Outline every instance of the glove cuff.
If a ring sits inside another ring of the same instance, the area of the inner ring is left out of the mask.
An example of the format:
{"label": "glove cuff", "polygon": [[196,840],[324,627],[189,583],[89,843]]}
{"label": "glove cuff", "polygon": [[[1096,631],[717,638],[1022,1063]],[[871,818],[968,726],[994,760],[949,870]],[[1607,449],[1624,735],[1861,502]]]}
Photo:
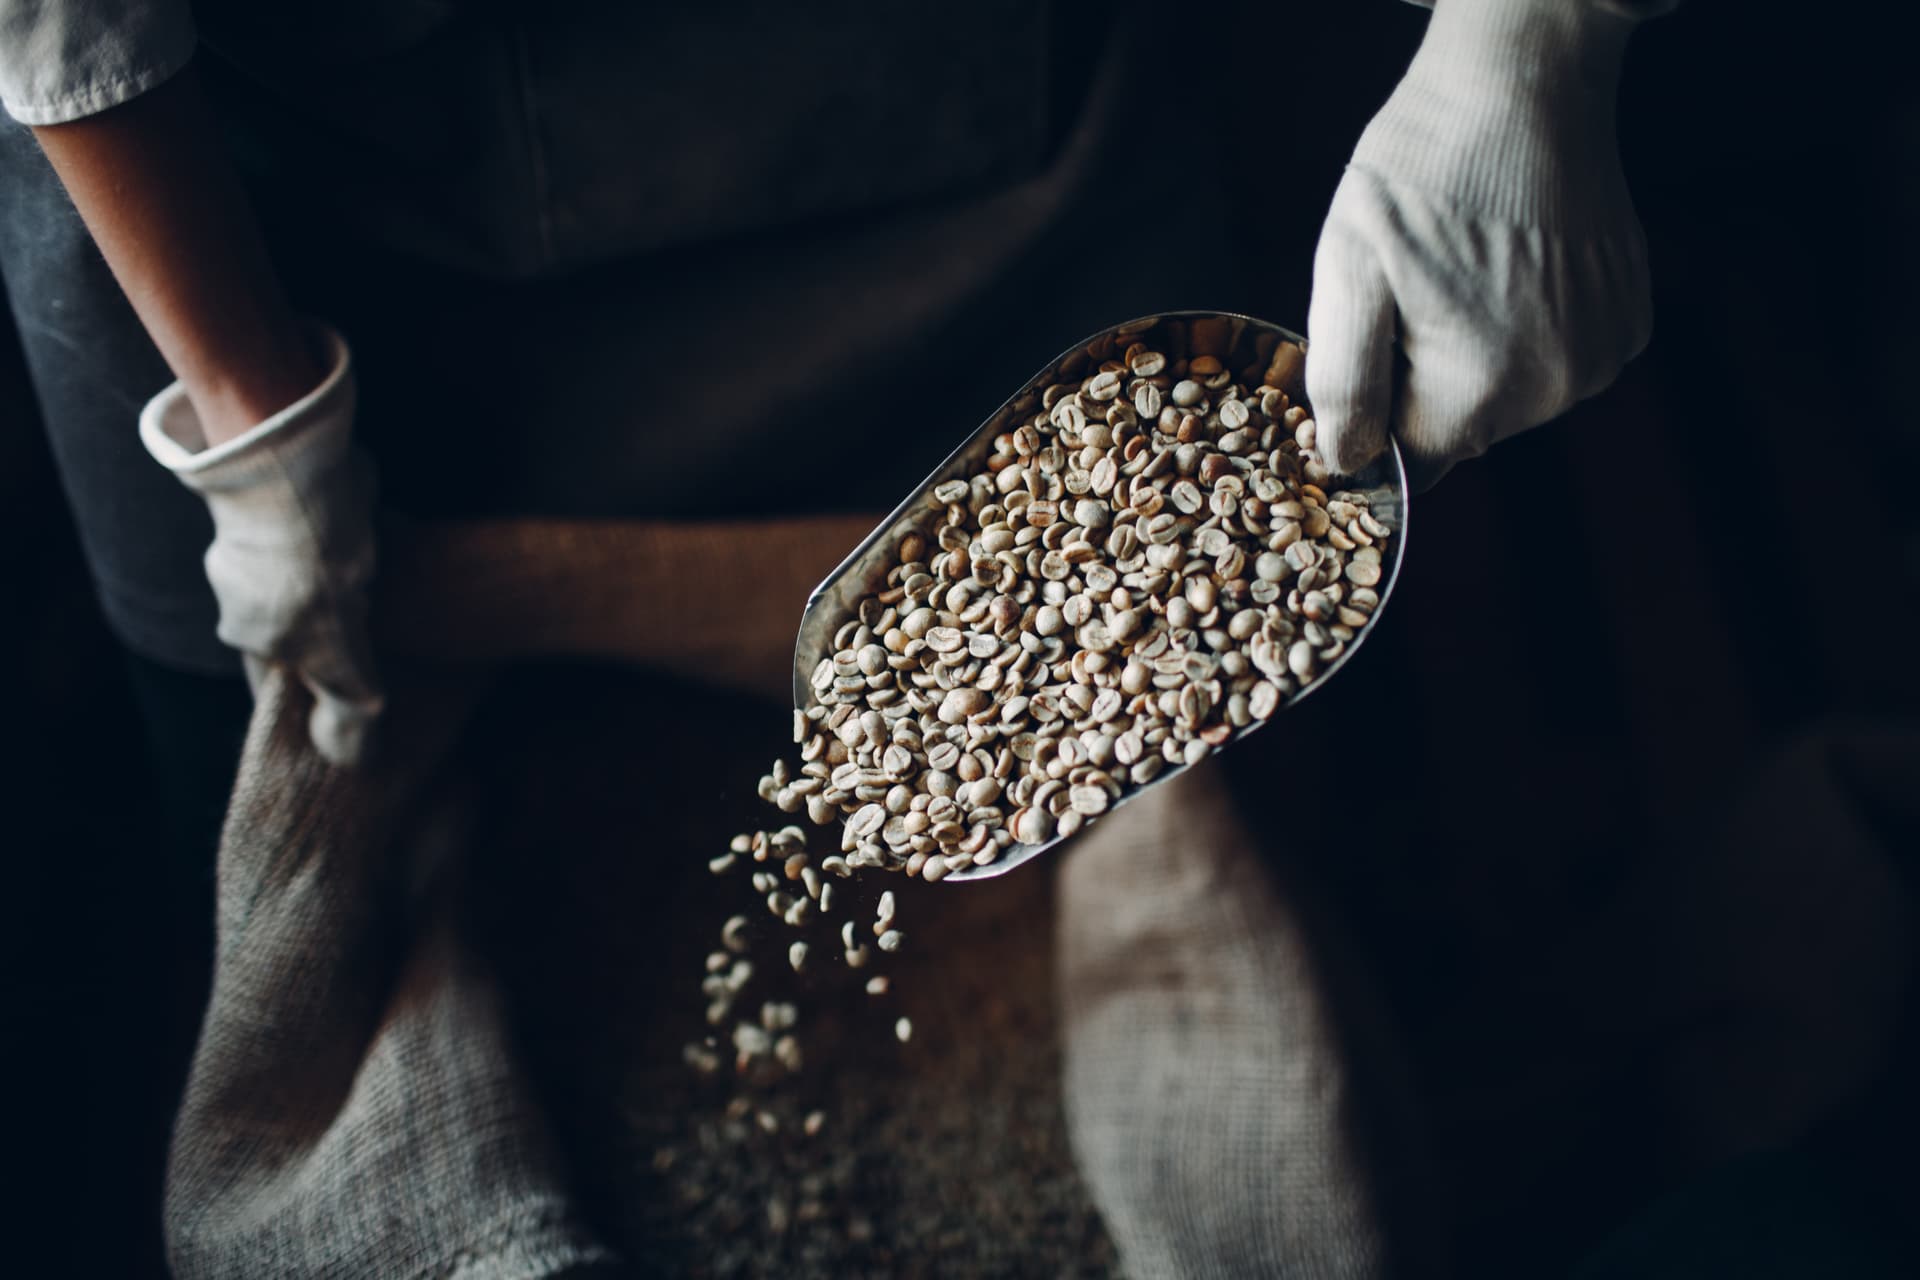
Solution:
{"label": "glove cuff", "polygon": [[1568,230],[1615,226],[1630,208],[1619,162],[1614,120],[1621,65],[1629,37],[1639,18],[1596,0],[1440,0],[1408,73],[1356,146],[1352,164],[1386,181],[1427,192],[1446,203],[1501,222]]}
{"label": "glove cuff", "polygon": [[[1595,7],[1637,19],[1644,19],[1669,12],[1677,6],[1679,0],[1584,0]],[[1405,0],[1409,4],[1431,10],[1436,7],[1435,0]],[[1569,0],[1570,3],[1581,3],[1583,0]]]}
{"label": "glove cuff", "polygon": [[233,495],[268,482],[289,481],[296,487],[340,464],[350,445],[356,393],[350,350],[343,338],[329,327],[313,321],[310,333],[328,371],[318,387],[236,438],[208,448],[203,428],[182,383],[175,382],[159,393],[141,411],[140,438],[150,454],[189,487],[216,504],[222,495]]}

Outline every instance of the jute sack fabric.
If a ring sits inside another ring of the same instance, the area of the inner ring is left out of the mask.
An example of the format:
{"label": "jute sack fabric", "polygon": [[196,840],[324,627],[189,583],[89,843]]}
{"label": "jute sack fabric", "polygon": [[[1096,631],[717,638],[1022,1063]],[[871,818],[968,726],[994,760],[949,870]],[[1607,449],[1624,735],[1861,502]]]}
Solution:
{"label": "jute sack fabric", "polygon": [[1371,1004],[1350,967],[1331,954],[1326,921],[1261,855],[1216,764],[1210,762],[1139,796],[1063,854],[1055,931],[1066,1116],[1077,1161],[1131,1277],[1205,1280],[1273,1276],[1336,1280],[1419,1272],[1388,1261],[1388,1213],[1364,1122],[1411,1106],[1403,1088],[1354,1071],[1356,1054],[1379,1065],[1398,1058],[1379,1020],[1359,1017]]}
{"label": "jute sack fabric", "polygon": [[[401,530],[389,541],[387,667],[394,694],[373,756],[356,769],[331,767],[312,746],[306,727],[311,695],[276,666],[261,681],[219,851],[214,984],[172,1145],[163,1214],[171,1264],[181,1280],[256,1280],[316,1276],[377,1279],[527,1280],[613,1259],[572,1212],[564,1174],[538,1107],[519,1077],[497,988],[460,929],[461,809],[452,749],[486,681],[486,663],[534,654],[594,654],[662,665],[721,682],[782,691],[794,620],[808,588],[871,524],[863,518],[790,522],[782,526],[474,525]],[[723,574],[752,589],[707,590]],[[439,659],[424,670],[409,652]]]}
{"label": "jute sack fabric", "polygon": [[[1256,843],[1244,821],[1269,795],[1231,795],[1213,766],[1137,800],[1062,854],[1058,926],[1065,1106],[1081,1171],[1132,1276],[1367,1276],[1448,1270],[1420,1212],[1444,1193],[1479,1219],[1520,1195],[1514,1179],[1597,1140],[1576,1122],[1585,1100],[1624,1088],[1607,1044],[1654,1045],[1661,1071],[1638,1084],[1626,1140],[1656,1146],[1676,1172],[1706,1167],[1758,1139],[1788,1145],[1881,1087],[1913,966],[1911,907],[1895,870],[1913,846],[1912,770],[1920,735],[1899,722],[1829,725],[1767,764],[1694,839],[1633,862],[1617,888],[1505,966],[1555,998],[1521,1028],[1503,1030],[1498,996],[1448,995],[1445,1024],[1466,1018],[1469,1094],[1414,1090],[1397,1065],[1417,1056],[1417,1037],[1386,1018],[1348,917],[1287,859]],[[539,1111],[520,1084],[494,986],[458,928],[459,808],[445,764],[484,677],[460,667],[552,653],[625,660],[778,698],[788,691],[791,629],[807,590],[872,524],[849,517],[748,526],[447,525],[391,536],[376,610],[394,697],[375,760],[357,772],[328,768],[307,744],[304,688],[277,675],[262,687],[221,850],[215,989],[176,1136],[165,1211],[173,1264],[184,1278],[545,1276],[608,1256],[575,1217]],[[1728,1007],[1756,1011],[1722,1058],[1667,1031]],[[1437,1107],[1477,1141],[1420,1151]],[[1432,761],[1410,754],[1392,786],[1405,791]],[[1453,894],[1435,908],[1446,931],[1466,928]],[[1569,1053],[1528,1052],[1543,1035]],[[1552,1039],[1561,1009],[1579,1025]]]}
{"label": "jute sack fabric", "polygon": [[183,1280],[318,1276],[521,1280],[611,1258],[573,1215],[545,1125],[517,1075],[496,988],[456,930],[458,828],[437,823],[432,788],[477,686],[472,680],[436,687],[412,684],[386,723],[387,746],[373,767],[340,770],[322,760],[306,731],[311,693],[275,665],[261,682],[219,855],[216,959],[211,998],[176,1131],[164,1197],[170,1264]]}

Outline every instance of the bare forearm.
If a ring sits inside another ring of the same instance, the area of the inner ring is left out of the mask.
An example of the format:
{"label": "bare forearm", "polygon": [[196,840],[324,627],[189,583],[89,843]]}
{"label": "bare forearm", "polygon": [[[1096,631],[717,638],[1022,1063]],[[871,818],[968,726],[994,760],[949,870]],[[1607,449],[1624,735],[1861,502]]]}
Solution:
{"label": "bare forearm", "polygon": [[322,374],[272,269],[257,224],[189,67],[167,83],[123,105],[79,121],[33,130],[113,272],[166,362],[185,386],[212,445],[233,437],[312,390]]}

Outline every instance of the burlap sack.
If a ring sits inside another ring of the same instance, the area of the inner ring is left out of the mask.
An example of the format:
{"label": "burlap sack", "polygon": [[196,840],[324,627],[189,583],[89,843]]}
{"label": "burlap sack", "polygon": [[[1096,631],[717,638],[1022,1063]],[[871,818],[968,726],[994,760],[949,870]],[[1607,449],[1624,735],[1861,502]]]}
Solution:
{"label": "burlap sack", "polygon": [[[526,1280],[613,1259],[572,1212],[562,1170],[538,1107],[518,1076],[498,992],[460,930],[461,810],[447,763],[485,678],[483,664],[536,654],[593,654],[683,670],[707,680],[784,695],[793,627],[808,589],[872,523],[864,518],[788,522],[774,527],[541,524],[438,526],[389,535],[381,607],[393,695],[373,759],[354,771],[328,767],[306,739],[307,693],[278,668],[261,684],[218,855],[217,957],[211,997],[172,1145],[163,1212],[170,1259],[181,1280],[263,1280],[301,1276]],[[424,671],[406,653],[435,659]]]}
{"label": "burlap sack", "polygon": [[218,946],[212,993],[172,1149],[164,1201],[171,1266],[183,1280],[255,1280],[277,1276],[460,1277],[465,1280],[524,1280],[612,1257],[575,1218],[539,1111],[517,1077],[496,990],[456,930],[458,828],[433,806],[436,777],[470,700],[471,681],[431,686],[399,681],[385,749],[369,767],[351,772],[326,766],[306,738],[306,691],[276,667],[261,686],[220,850],[218,873]]}
{"label": "burlap sack", "polygon": [[[861,517],[764,527],[476,526],[390,540],[383,617],[389,654],[433,655],[443,674],[427,680],[395,660],[393,707],[378,760],[355,774],[327,768],[304,741],[304,693],[278,676],[262,688],[220,854],[219,950],[212,1001],[176,1135],[165,1206],[172,1260],[181,1277],[530,1277],[602,1262],[609,1256],[575,1216],[539,1111],[519,1083],[495,988],[458,929],[459,807],[448,797],[443,768],[482,678],[448,675],[447,661],[565,653],[624,659],[784,697],[791,628],[807,589],[870,525]],[[1129,805],[1061,855],[1059,971],[1067,1117],[1082,1172],[1133,1277],[1358,1277],[1446,1270],[1445,1251],[1407,1227],[1406,1202],[1508,1199],[1487,1158],[1524,1172],[1590,1136],[1566,1120],[1595,1088],[1616,1089],[1604,1052],[1574,1054],[1541,1079],[1520,1035],[1476,1046],[1471,1098],[1427,1097],[1490,1149],[1379,1154],[1378,1131],[1417,1138],[1424,1119],[1390,1068],[1403,1057],[1395,1029],[1367,1016],[1375,994],[1312,891],[1250,837],[1217,769],[1202,769]],[[1910,780],[1920,745],[1909,724],[1837,726],[1777,755],[1680,856],[1648,858],[1548,949],[1513,958],[1582,1015],[1579,1045],[1648,1044],[1661,1071],[1641,1123],[1678,1170],[1706,1167],[1755,1138],[1791,1144],[1876,1086],[1912,973],[1911,920],[1899,879],[1914,818]],[[1662,1029],[1726,1008],[1755,1010],[1749,1031],[1707,1062],[1698,1043],[1667,1044]],[[1457,1011],[1475,1027],[1487,1012],[1465,992]]]}

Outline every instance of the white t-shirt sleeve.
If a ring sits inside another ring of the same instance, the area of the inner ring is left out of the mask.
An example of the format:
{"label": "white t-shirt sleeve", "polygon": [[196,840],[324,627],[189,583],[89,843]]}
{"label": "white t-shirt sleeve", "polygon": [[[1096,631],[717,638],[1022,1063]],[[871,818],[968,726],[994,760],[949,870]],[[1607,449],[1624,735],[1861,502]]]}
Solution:
{"label": "white t-shirt sleeve", "polygon": [[12,118],[29,125],[58,124],[89,116],[132,99],[170,78],[190,60],[196,44],[196,32],[187,0],[0,0],[0,104]]}

